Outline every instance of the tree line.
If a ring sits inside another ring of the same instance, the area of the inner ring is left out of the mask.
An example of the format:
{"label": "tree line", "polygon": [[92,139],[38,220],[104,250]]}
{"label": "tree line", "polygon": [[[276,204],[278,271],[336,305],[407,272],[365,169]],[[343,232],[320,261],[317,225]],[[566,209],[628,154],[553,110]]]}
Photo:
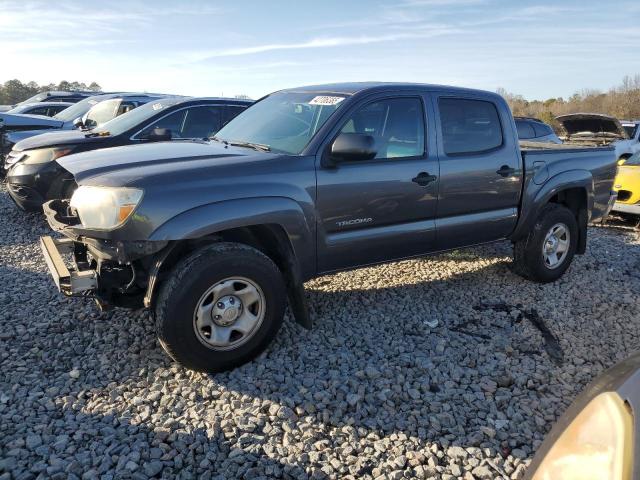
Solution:
{"label": "tree line", "polygon": [[4,84],[0,84],[0,105],[12,105],[25,100],[38,93],[52,90],[59,91],[85,90],[98,92],[102,90],[98,83],[93,82],[88,85],[82,82],[76,82],[62,81],[57,84],[53,83],[40,85],[34,81],[24,83],[17,79],[13,79],[5,82]]}
{"label": "tree line", "polygon": [[510,93],[500,87],[497,92],[506,99],[515,116],[525,116],[538,118],[558,129],[560,125],[555,121],[556,116],[573,113],[598,113],[610,115],[619,119],[633,120],[640,119],[640,75],[624,77],[621,84],[612,88],[605,92],[592,89],[584,89],[574,94],[567,99],[561,97],[544,100],[527,100],[520,95]]}

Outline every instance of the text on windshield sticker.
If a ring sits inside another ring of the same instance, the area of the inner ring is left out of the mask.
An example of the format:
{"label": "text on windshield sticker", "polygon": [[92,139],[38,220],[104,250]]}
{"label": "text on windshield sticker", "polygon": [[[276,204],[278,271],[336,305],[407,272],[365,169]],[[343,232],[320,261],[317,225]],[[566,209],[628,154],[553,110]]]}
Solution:
{"label": "text on windshield sticker", "polygon": [[309,103],[309,105],[335,105],[339,103],[344,100],[344,97],[332,96],[315,96]]}

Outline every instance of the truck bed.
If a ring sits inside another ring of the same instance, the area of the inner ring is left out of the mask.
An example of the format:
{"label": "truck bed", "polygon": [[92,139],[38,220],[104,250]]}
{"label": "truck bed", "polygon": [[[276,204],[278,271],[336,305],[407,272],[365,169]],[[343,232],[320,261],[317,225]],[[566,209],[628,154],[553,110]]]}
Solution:
{"label": "truck bed", "polygon": [[613,146],[597,147],[584,147],[573,145],[548,143],[544,142],[520,142],[520,147],[525,175],[523,189],[522,208],[526,210],[538,193],[544,189],[544,184],[550,179],[558,175],[564,175],[569,182],[571,177],[577,180],[588,174],[593,185],[591,211],[591,220],[599,219],[608,213],[609,203],[614,178],[616,174],[617,164],[615,152]]}

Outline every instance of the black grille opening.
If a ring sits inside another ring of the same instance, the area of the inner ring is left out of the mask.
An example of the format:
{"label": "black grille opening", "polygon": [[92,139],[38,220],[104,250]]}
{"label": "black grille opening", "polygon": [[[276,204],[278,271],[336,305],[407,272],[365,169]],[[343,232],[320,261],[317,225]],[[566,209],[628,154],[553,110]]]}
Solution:
{"label": "black grille opening", "polygon": [[632,194],[632,192],[627,190],[619,190],[618,193],[617,200],[622,202],[627,201],[631,198]]}

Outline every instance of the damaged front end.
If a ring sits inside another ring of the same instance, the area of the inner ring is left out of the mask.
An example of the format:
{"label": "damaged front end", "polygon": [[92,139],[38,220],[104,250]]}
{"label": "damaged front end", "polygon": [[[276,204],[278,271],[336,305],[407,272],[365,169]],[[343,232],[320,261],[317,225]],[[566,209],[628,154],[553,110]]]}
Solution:
{"label": "damaged front end", "polygon": [[168,241],[129,241],[91,236],[91,231],[83,227],[77,214],[67,200],[54,200],[44,204],[43,209],[49,225],[66,238],[56,239],[49,236],[41,237],[41,248],[54,282],[62,293],[68,296],[94,297],[102,309],[112,306],[127,308],[141,308],[149,306],[148,295],[149,285],[153,284],[154,270],[157,274],[157,256],[164,257],[163,250],[170,250]]}

